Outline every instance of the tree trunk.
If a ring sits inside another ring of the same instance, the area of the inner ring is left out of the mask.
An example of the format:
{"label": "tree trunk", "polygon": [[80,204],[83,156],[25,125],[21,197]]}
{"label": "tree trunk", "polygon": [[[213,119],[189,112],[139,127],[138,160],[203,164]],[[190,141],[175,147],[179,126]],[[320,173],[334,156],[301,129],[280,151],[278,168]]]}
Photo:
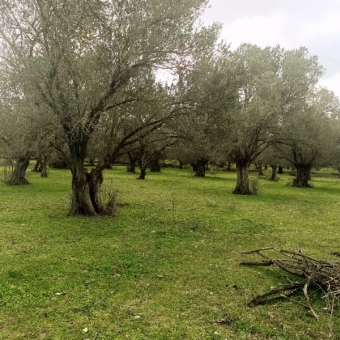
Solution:
{"label": "tree trunk", "polygon": [[278,172],[279,174],[283,174],[283,166],[280,166],[279,164],[278,168]]}
{"label": "tree trunk", "polygon": [[150,171],[153,172],[160,172],[161,170],[161,166],[159,160],[160,159],[155,158],[157,159],[152,160],[150,167]]}
{"label": "tree trunk", "polygon": [[227,171],[229,171],[230,173],[231,169],[232,163],[228,161],[227,164]]}
{"label": "tree trunk", "polygon": [[255,165],[257,170],[259,174],[259,176],[263,176],[264,175],[262,167],[262,164],[257,164],[259,165]]}
{"label": "tree trunk", "polygon": [[146,175],[146,171],[148,163],[148,159],[145,147],[145,145],[141,145],[140,150],[140,157],[139,162],[140,174],[138,178],[139,179],[144,180]]}
{"label": "tree trunk", "polygon": [[136,173],[136,160],[133,160],[129,162],[131,163],[127,166],[127,172],[134,173]]}
{"label": "tree trunk", "polygon": [[17,159],[14,168],[13,173],[9,176],[11,177],[5,180],[5,181],[7,185],[24,185],[29,184],[29,183],[26,178],[26,171],[29,165],[30,157],[29,153],[28,153],[24,156],[22,156]]}
{"label": "tree trunk", "polygon": [[192,170],[196,172],[198,168],[198,167],[197,163],[193,163],[193,161],[191,164]]}
{"label": "tree trunk", "polygon": [[103,181],[102,170],[96,167],[97,168],[92,169],[90,173],[83,167],[80,160],[77,166],[72,166],[72,199],[70,215],[84,215],[88,216],[105,215],[110,215],[114,213],[109,211],[104,207],[101,199],[101,195],[100,191]]}
{"label": "tree trunk", "polygon": [[249,165],[248,163],[244,161],[239,161],[241,162],[236,162],[237,174],[237,184],[233,192],[233,194],[246,195],[250,195],[252,194],[249,188],[249,182],[248,169]]}
{"label": "tree trunk", "polygon": [[40,172],[40,169],[41,163],[39,158],[37,158],[34,168],[33,167],[32,172]]}
{"label": "tree trunk", "polygon": [[195,176],[200,177],[205,177],[206,166],[208,162],[205,160],[200,159],[202,160],[197,160],[197,162],[195,163],[197,167],[196,171]]}
{"label": "tree trunk", "polygon": [[271,167],[272,169],[271,180],[274,181],[276,180],[277,166],[276,164],[272,164]]}
{"label": "tree trunk", "polygon": [[294,164],[297,172],[296,174],[296,178],[294,179],[293,184],[294,187],[311,188],[311,186],[308,182],[311,177],[310,170],[311,172],[311,166],[303,164]]}
{"label": "tree trunk", "polygon": [[144,166],[140,166],[140,174],[138,178],[139,179],[140,179],[144,180],[146,175],[146,169],[147,167],[143,165]]}
{"label": "tree trunk", "polygon": [[72,194],[70,215],[84,215],[88,216],[105,215],[110,215],[113,213],[105,208],[101,199],[100,191],[103,180],[102,172],[106,165],[105,163],[97,165],[90,173],[85,169],[84,164],[86,153],[86,142],[81,142],[68,145],[71,153],[71,162],[70,167],[72,175]]}
{"label": "tree trunk", "polygon": [[47,167],[48,163],[47,156],[43,156],[43,158],[41,160],[41,177],[47,177]]}
{"label": "tree trunk", "polygon": [[127,153],[128,155],[130,164],[127,167],[127,172],[136,173],[136,164],[137,158],[134,156],[129,152]]}
{"label": "tree trunk", "polygon": [[183,169],[183,162],[179,161],[179,169]]}

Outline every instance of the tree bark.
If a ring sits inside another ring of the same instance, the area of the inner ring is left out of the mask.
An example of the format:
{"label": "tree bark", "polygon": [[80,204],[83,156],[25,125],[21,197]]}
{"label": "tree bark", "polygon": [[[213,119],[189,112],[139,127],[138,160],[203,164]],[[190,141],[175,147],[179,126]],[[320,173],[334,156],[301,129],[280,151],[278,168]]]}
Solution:
{"label": "tree bark", "polygon": [[192,162],[191,164],[192,170],[196,172],[198,168],[198,167],[197,163]]}
{"label": "tree bark", "polygon": [[130,161],[130,163],[127,167],[127,172],[134,173],[136,173],[136,161],[134,160],[132,161]]}
{"label": "tree bark", "polygon": [[264,175],[263,171],[262,164],[257,164],[259,165],[255,165],[257,170],[259,174],[259,176],[263,176]]}
{"label": "tree bark", "polygon": [[276,180],[277,166],[276,164],[272,164],[271,166],[272,170],[271,176],[271,180],[274,181]]}
{"label": "tree bark", "polygon": [[148,162],[147,158],[148,159],[145,147],[145,145],[141,145],[140,152],[140,156],[141,154],[139,161],[140,174],[138,178],[139,179],[144,180],[146,175],[146,171]]}
{"label": "tree bark", "polygon": [[161,170],[161,166],[159,160],[160,159],[155,158],[157,159],[152,160],[150,167],[150,171],[153,172],[160,172]]}
{"label": "tree bark", "polygon": [[32,168],[32,172],[40,172],[41,162],[39,158],[37,158],[36,162],[33,169]]}
{"label": "tree bark", "polygon": [[136,157],[134,157],[129,151],[128,154],[130,164],[127,167],[127,172],[136,173],[136,161],[137,161]]}
{"label": "tree bark", "polygon": [[249,188],[249,172],[248,170],[249,166],[248,162],[244,161],[241,161],[237,162],[236,160],[237,176],[237,184],[233,192],[233,194],[246,195],[250,195],[252,194]]}
{"label": "tree bark", "polygon": [[48,163],[47,156],[44,156],[41,160],[41,164],[40,169],[41,167],[41,177],[42,177],[46,178],[47,176],[47,167]]}
{"label": "tree bark", "polygon": [[201,159],[199,160],[197,160],[196,165],[197,166],[195,176],[200,177],[205,177],[206,166],[208,162],[208,161]]}
{"label": "tree bark", "polygon": [[146,166],[142,165],[140,167],[140,174],[138,178],[139,179],[144,180],[146,175]]}
{"label": "tree bark", "polygon": [[311,186],[308,182],[311,177],[310,170],[311,172],[311,167],[310,165],[302,164],[294,164],[295,167],[297,172],[296,174],[296,178],[294,179],[293,184],[294,187],[311,188]]}
{"label": "tree bark", "polygon": [[279,174],[283,174],[283,166],[280,166],[279,164],[278,168],[278,172]]}
{"label": "tree bark", "polygon": [[29,165],[30,157],[29,153],[26,154],[26,155],[19,157],[16,161],[13,172],[10,176],[10,178],[6,180],[6,184],[9,185],[24,185],[29,184],[29,183],[26,178],[26,171]]}
{"label": "tree bark", "polygon": [[71,154],[71,162],[70,167],[72,175],[72,192],[71,209],[69,215],[84,215],[88,216],[105,215],[110,215],[113,213],[104,207],[101,198],[100,191],[103,180],[102,172],[104,169],[106,164],[99,164],[89,172],[85,169],[84,164],[86,152],[86,142],[70,144],[69,147]]}

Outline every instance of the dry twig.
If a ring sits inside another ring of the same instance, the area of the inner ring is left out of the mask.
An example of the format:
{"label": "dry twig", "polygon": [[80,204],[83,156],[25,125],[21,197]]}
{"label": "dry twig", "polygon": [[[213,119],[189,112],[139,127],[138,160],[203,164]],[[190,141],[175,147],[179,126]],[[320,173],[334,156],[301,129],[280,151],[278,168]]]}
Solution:
{"label": "dry twig", "polygon": [[[309,295],[309,289],[315,289],[320,290],[324,293],[324,297],[327,302],[326,308],[332,313],[335,303],[339,304],[340,294],[340,262],[325,262],[314,259],[305,255],[299,250],[296,252],[269,247],[246,252],[242,254],[257,254],[264,260],[257,262],[241,262],[241,265],[262,266],[268,266],[273,265],[301,279],[301,282],[296,283],[284,286],[280,288],[274,289],[267,293],[256,297],[248,305],[253,306],[264,303],[270,299],[275,298],[283,297],[287,298],[294,293],[301,290],[306,300],[306,304],[300,304],[307,308],[313,317],[318,319],[318,316],[313,309]],[[284,295],[283,292],[289,292],[289,296]],[[277,258],[279,254],[282,258]]]}

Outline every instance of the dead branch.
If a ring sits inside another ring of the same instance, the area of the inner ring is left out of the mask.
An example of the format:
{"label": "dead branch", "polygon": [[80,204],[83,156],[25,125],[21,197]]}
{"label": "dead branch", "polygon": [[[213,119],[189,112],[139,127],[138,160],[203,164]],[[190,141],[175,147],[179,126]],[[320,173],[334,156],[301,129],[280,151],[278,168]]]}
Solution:
{"label": "dead branch", "polygon": [[317,260],[303,254],[300,249],[296,252],[287,250],[277,249],[272,247],[268,247],[251,251],[241,252],[246,255],[253,254],[260,256],[263,260],[254,262],[250,261],[241,262],[241,265],[254,266],[274,266],[290,274],[299,278],[299,282],[274,289],[262,295],[256,297],[248,304],[251,306],[262,304],[270,300],[283,297],[290,298],[283,292],[290,292],[289,296],[299,291],[305,296],[306,304],[298,303],[307,308],[309,312],[314,318],[319,319],[312,306],[308,290],[313,289],[321,291],[324,295],[323,297],[327,303],[326,310],[330,310],[332,314],[335,303],[339,304],[340,298],[340,262],[327,262]]}

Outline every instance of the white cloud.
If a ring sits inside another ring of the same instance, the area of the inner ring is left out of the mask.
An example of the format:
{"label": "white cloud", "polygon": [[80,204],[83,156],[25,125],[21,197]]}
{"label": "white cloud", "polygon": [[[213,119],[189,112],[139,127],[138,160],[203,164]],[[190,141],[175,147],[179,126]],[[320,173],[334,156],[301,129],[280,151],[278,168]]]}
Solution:
{"label": "white cloud", "polygon": [[336,95],[340,97],[340,73],[337,74],[329,78],[324,78],[319,82],[321,86],[327,87],[329,89],[333,91]]}
{"label": "white cloud", "polygon": [[211,8],[203,15],[202,20],[207,24],[217,21],[223,23],[222,38],[235,48],[242,42],[254,43],[262,47],[280,45],[287,49],[297,48],[301,46],[307,47],[311,55],[318,55],[319,63],[326,68],[326,73],[321,82],[340,96],[339,80],[340,64],[340,0],[334,0],[221,0],[210,0]]}

